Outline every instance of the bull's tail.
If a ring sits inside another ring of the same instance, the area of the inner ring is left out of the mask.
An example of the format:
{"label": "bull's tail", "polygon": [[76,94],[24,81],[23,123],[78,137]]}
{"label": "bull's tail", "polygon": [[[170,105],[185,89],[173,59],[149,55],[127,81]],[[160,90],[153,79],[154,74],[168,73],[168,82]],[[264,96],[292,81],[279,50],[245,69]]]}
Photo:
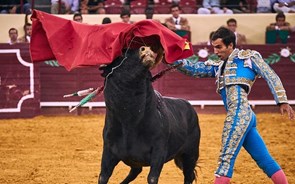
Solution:
{"label": "bull's tail", "polygon": [[[178,156],[174,158],[174,162],[177,167],[183,171],[183,158],[180,156]],[[198,173],[196,169],[197,168],[194,168],[193,172],[194,178],[193,176],[195,183],[196,184],[197,184]],[[201,167],[196,164],[197,165],[195,166],[200,168]]]}

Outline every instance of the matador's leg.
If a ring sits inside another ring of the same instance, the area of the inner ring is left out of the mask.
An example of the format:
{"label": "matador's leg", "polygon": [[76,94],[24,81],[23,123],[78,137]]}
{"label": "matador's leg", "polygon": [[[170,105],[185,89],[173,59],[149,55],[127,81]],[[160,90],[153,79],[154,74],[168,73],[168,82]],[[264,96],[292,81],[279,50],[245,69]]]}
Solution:
{"label": "matador's leg", "polygon": [[245,138],[247,134],[252,127],[253,122],[252,119],[252,111],[247,99],[247,94],[241,86],[238,85],[226,86],[227,93],[226,100],[228,110],[226,119],[224,123],[222,138],[222,146],[218,162],[218,166],[215,172],[215,176],[225,176],[231,178],[233,173],[233,169],[236,158],[243,144]]}
{"label": "matador's leg", "polygon": [[[272,179],[275,184],[288,184],[287,179],[284,173],[278,164],[272,157],[267,149],[267,148],[263,140],[259,134],[256,128],[255,123],[253,128],[250,130],[245,139],[243,145],[244,147],[251,156],[256,162],[259,167],[266,173],[268,177]],[[257,117],[253,116],[255,122],[256,122],[256,118]]]}

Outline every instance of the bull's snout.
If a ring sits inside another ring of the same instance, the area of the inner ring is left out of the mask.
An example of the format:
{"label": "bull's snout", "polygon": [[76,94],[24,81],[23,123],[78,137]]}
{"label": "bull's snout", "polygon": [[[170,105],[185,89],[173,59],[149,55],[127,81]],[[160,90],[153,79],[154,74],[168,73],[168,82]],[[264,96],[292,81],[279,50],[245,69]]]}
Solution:
{"label": "bull's snout", "polygon": [[155,61],[156,55],[151,49],[152,48],[145,46],[141,46],[143,47],[140,47],[139,51],[139,55],[142,61],[142,62],[145,66],[152,67],[155,65]]}

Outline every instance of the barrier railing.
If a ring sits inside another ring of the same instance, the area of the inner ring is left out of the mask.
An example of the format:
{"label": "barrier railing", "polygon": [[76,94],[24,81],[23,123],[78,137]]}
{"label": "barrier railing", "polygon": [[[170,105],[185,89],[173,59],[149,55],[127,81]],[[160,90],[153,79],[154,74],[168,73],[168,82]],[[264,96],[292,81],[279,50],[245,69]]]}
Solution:
{"label": "barrier railing", "polygon": [[[104,82],[104,78],[100,76],[99,67],[88,67],[82,68],[69,72],[62,67],[53,66],[43,63],[32,64],[31,62],[28,44],[18,44],[14,45],[4,44],[0,44],[0,61],[1,65],[0,70],[0,117],[31,117],[40,114],[40,109],[50,107],[66,107],[71,108],[77,105],[81,99],[79,97],[63,98],[63,96],[79,90],[100,87]],[[215,91],[215,78],[205,79],[197,79],[183,75],[179,72],[170,72],[165,75],[154,83],[154,88],[164,96],[168,96],[187,99],[193,105],[204,109],[208,106],[219,106],[224,105]],[[272,45],[248,45],[242,47],[258,50],[280,77],[287,92],[290,105],[295,105],[295,85],[294,81],[295,75],[294,71],[295,69],[295,45],[287,44],[276,44]],[[257,79],[249,96],[250,103],[253,108],[260,106],[271,106],[276,105],[272,95],[268,88],[267,83],[261,79]],[[206,60],[212,53],[212,48],[207,46],[195,45],[194,48],[195,53],[199,60]],[[94,98],[92,102],[89,102],[83,106],[88,109],[99,108],[104,108],[105,106],[103,95],[100,95]],[[168,66],[162,64],[152,71],[153,75],[159,72]]]}

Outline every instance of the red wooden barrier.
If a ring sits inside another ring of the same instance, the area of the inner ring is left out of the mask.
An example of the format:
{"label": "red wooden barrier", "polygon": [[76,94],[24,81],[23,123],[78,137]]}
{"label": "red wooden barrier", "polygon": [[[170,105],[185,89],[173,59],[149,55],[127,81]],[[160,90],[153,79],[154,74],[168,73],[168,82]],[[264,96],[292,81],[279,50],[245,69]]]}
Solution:
{"label": "red wooden barrier", "polygon": [[[42,106],[50,106],[56,104],[60,104],[60,106],[72,106],[78,103],[82,97],[63,98],[63,95],[71,93],[82,89],[86,89],[92,87],[96,88],[103,85],[103,80],[97,67],[80,68],[70,72],[66,71],[63,67],[54,67],[44,63],[35,64],[33,68],[30,63],[27,67],[22,64],[17,56],[17,49],[19,49],[21,58],[26,62],[30,62],[30,60],[28,49],[28,45],[22,44],[11,46],[7,44],[0,44],[0,78],[0,118],[5,117],[28,117],[36,115],[40,113],[40,101]],[[154,87],[163,95],[187,99],[193,101],[203,101],[207,102],[215,99],[219,105],[220,96],[216,93],[215,79],[197,79],[183,75],[179,72],[174,71],[165,75],[154,83]],[[286,57],[280,56],[280,51],[287,48],[290,49],[291,53],[295,53],[295,45],[273,45],[246,45],[244,49],[253,49],[259,51],[265,59],[275,55],[277,60],[272,61],[277,63],[270,65],[281,78],[288,95],[289,100],[295,101],[295,82],[293,81],[295,77],[295,65],[290,56]],[[272,95],[266,83],[263,79],[258,79],[254,85],[249,99],[255,101],[274,102]],[[201,50],[207,49],[209,55],[213,53],[211,46],[194,46],[194,50],[196,54]],[[104,98],[102,94],[93,100],[93,102],[102,102],[99,105],[95,104],[92,106],[103,106]],[[151,71],[156,74],[167,66],[163,64]],[[14,109],[13,112],[7,112],[7,109]],[[199,60],[207,60],[201,56]],[[10,53],[6,53],[10,49]],[[33,77],[31,71],[31,70],[33,70]],[[71,105],[63,105],[67,103]],[[57,112],[53,110],[52,113]]]}
{"label": "red wooden barrier", "polygon": [[40,82],[39,75],[38,66],[34,66],[31,62],[30,55],[28,51],[28,44],[11,45],[5,44],[0,44],[0,106],[0,118],[10,118],[29,117],[33,117],[40,113]]}

